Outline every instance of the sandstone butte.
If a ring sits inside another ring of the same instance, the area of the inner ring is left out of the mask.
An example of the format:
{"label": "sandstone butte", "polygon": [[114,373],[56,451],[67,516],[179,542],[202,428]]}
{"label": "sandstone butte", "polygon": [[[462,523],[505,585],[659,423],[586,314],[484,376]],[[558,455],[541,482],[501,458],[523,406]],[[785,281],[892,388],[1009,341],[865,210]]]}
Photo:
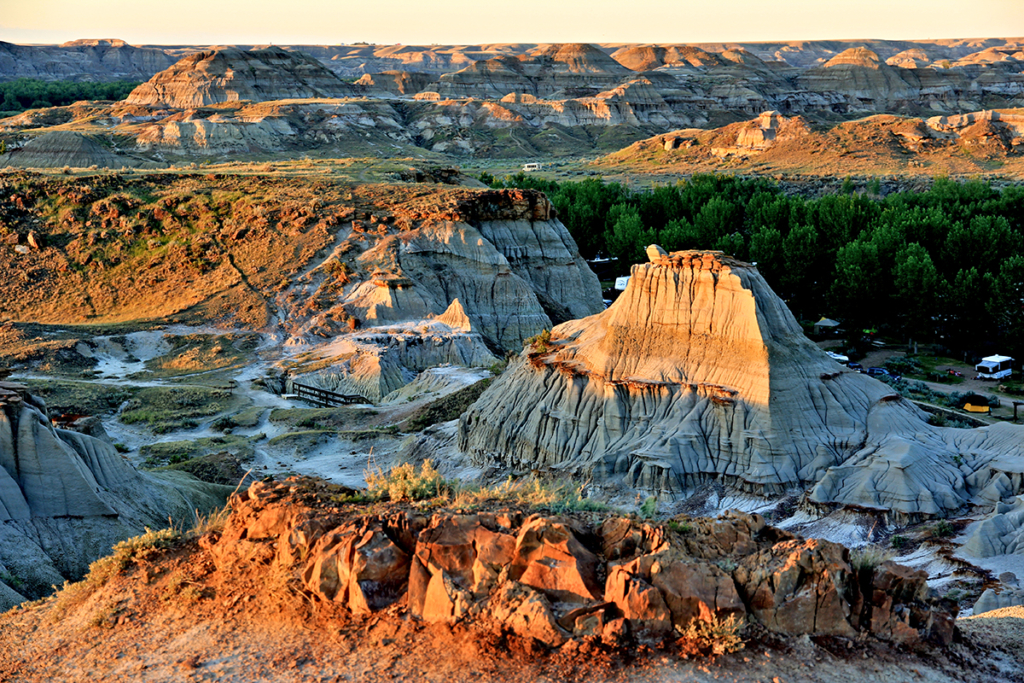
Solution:
{"label": "sandstone butte", "polygon": [[664,256],[655,248],[652,262],[635,265],[627,289],[605,312],[553,327],[550,342],[526,350],[459,420],[458,448],[476,463],[511,471],[542,471],[615,484],[651,494],[682,496],[703,482],[716,479],[738,490],[767,495],[805,489],[812,504],[838,504],[890,511],[898,518],[945,517],[973,504],[990,506],[1011,498],[1024,488],[1024,428],[1004,423],[975,430],[931,427],[925,413],[885,384],[836,364],[804,335],[794,317],[753,266],[714,252],[683,251]]}
{"label": "sandstone butte", "polygon": [[338,97],[351,93],[350,87],[318,61],[301,53],[291,52],[275,47],[244,51],[232,47],[200,52],[187,56],[132,91],[125,102],[130,105],[159,105],[180,108],[187,108],[243,100],[263,101],[296,98]]}

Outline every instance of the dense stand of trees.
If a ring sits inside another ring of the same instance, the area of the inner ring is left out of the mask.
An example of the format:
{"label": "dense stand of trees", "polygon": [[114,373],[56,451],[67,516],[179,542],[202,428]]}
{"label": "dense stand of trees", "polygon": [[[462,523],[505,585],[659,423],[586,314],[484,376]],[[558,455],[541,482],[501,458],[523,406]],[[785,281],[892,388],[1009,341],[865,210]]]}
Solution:
{"label": "dense stand of trees", "polygon": [[0,82],[0,112],[15,113],[30,109],[69,105],[79,100],[122,100],[140,83],[128,81],[116,81],[103,83],[68,81],[47,81],[25,78],[21,78],[7,82]]}
{"label": "dense stand of trees", "polygon": [[848,191],[811,200],[785,195],[772,180],[701,174],[675,185],[639,191],[594,179],[560,183],[520,173],[500,180],[486,175],[481,179],[495,187],[537,188],[547,194],[587,259],[600,254],[617,257],[624,274],[632,263],[646,261],[645,246],[656,242],[669,251],[688,248],[717,249],[753,263],[799,318],[812,320],[824,315],[843,320],[849,332],[871,328],[921,341],[938,341],[955,351],[1002,352],[1024,359],[1024,187],[1012,186],[998,191],[982,181],[958,182],[939,178],[928,191],[894,193],[883,198]]}

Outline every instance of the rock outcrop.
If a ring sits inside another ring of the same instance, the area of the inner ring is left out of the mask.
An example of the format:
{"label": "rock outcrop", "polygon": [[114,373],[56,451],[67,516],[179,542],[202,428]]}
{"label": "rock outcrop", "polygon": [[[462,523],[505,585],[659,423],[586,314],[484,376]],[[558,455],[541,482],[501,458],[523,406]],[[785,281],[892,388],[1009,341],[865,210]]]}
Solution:
{"label": "rock outcrop", "polygon": [[200,52],[187,56],[132,91],[126,101],[130,104],[188,108],[242,100],[264,101],[297,98],[333,98],[352,93],[352,89],[318,61],[301,53],[271,47],[246,51],[230,48]]}
{"label": "rock outcrop", "polygon": [[517,57],[500,57],[490,60],[477,62],[458,72],[441,75],[437,92],[444,96],[456,97],[479,96],[499,98],[509,93],[524,92],[542,98],[560,98],[592,95],[616,86],[633,77],[633,73],[592,44],[557,44],[538,47],[527,54]]}
{"label": "rock outcrop", "polygon": [[574,639],[592,636],[614,646],[674,639],[695,621],[751,620],[778,634],[853,637],[865,632],[894,643],[953,642],[956,604],[937,599],[927,586],[925,573],[887,562],[875,567],[854,570],[845,547],[825,541],[803,539],[770,527],[759,516],[731,512],[719,519],[684,519],[675,531],[611,516],[596,524],[571,516],[529,515],[514,509],[468,515],[439,511],[430,516],[398,509],[354,515],[317,501],[314,483],[290,483],[257,483],[231,499],[232,515],[222,533],[201,538],[220,571],[254,562],[274,565],[302,584],[314,600],[335,604],[360,617],[398,608],[423,621],[447,623],[470,620],[559,648]]}
{"label": "rock outcrop", "polygon": [[51,585],[82,576],[92,561],[108,553],[113,543],[141,532],[146,525],[155,526],[167,523],[168,516],[190,520],[196,509],[204,510],[221,503],[230,489],[200,482],[188,475],[141,473],[128,464],[108,441],[77,432],[53,428],[43,403],[19,384],[0,381],[0,580],[8,584],[0,597],[0,610],[28,598],[41,597]]}
{"label": "rock outcrop", "polygon": [[356,224],[344,248],[351,261],[343,290],[322,291],[334,281],[311,278],[303,300],[324,296],[324,309],[291,330],[296,339],[328,329],[329,321],[354,317],[360,330],[319,349],[292,373],[297,381],[347,393],[357,393],[376,402],[413,379],[422,369],[442,363],[488,367],[498,360],[490,349],[520,349],[524,340],[557,323],[603,310],[598,279],[589,269],[564,226],[554,218],[550,203],[540,193],[529,191],[488,191],[463,195],[455,205],[397,229],[378,219],[376,231]]}
{"label": "rock outcrop", "polygon": [[31,78],[43,80],[100,81],[124,80],[137,81],[145,80],[169,66],[175,61],[175,57],[158,48],[138,48],[116,39],[87,39],[67,42],[59,46],[19,45],[0,41],[0,80],[12,80],[18,78]]}
{"label": "rock outcrop", "polygon": [[158,165],[150,161],[112,151],[91,136],[69,131],[55,131],[39,135],[22,146],[12,150],[0,157],[0,167],[5,166],[23,168],[60,168],[64,167],[85,168],[96,166],[107,168],[138,167],[153,167]]}
{"label": "rock outcrop", "polygon": [[771,495],[791,489],[808,489],[810,501],[861,506],[910,515],[945,515],[972,503],[1021,491],[1024,466],[1024,429],[1006,424],[973,430],[932,428],[921,411],[881,382],[838,365],[804,336],[793,316],[753,267],[715,252],[678,252],[665,256],[655,253],[653,262],[634,266],[627,290],[603,313],[554,327],[550,341],[527,349],[459,420],[458,448],[477,463],[514,471],[546,470],[622,484],[645,491],[678,496],[713,478],[742,490]]}
{"label": "rock outcrop", "polygon": [[1024,562],[1024,496],[1018,496],[1006,502],[1000,501],[1015,490],[1011,481],[1004,475],[994,480],[991,488],[995,490],[993,512],[983,519],[972,524],[967,528],[964,541],[959,552],[973,558],[991,558],[1001,556],[1017,556]]}

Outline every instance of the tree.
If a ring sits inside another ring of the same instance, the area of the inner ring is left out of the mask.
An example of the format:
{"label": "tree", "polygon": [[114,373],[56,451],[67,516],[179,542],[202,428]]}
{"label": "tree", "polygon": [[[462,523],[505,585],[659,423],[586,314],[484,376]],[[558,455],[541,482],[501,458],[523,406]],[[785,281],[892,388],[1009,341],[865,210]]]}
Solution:
{"label": "tree", "polygon": [[798,225],[792,229],[783,241],[785,268],[779,279],[783,296],[790,303],[790,307],[796,316],[816,315],[822,312],[824,295],[827,287],[827,279],[832,269],[832,260],[823,258],[820,252],[817,230],[809,225]]}
{"label": "tree", "polygon": [[1021,359],[1024,355],[1024,256],[1019,254],[1005,260],[1001,266],[997,275],[988,277],[992,285],[992,298],[988,307],[989,312],[999,329],[1009,352],[1016,358]]}
{"label": "tree", "polygon": [[979,341],[983,341],[988,338],[992,331],[991,316],[986,311],[986,303],[991,301],[991,285],[975,266],[957,271],[949,289],[948,303],[940,317],[943,322],[943,336],[951,347],[961,350],[976,348]]}
{"label": "tree", "polygon": [[839,250],[836,261],[835,280],[831,289],[831,298],[835,311],[845,319],[847,329],[853,333],[871,324],[885,320],[888,312],[883,304],[883,276],[877,245],[869,240],[857,239]]}
{"label": "tree", "polygon": [[930,336],[934,331],[933,319],[939,299],[937,294],[940,290],[939,284],[940,280],[938,272],[928,252],[919,243],[912,243],[898,253],[893,271],[894,295],[898,305],[897,309],[904,322],[905,331],[912,336]]}
{"label": "tree", "polygon": [[625,205],[615,205],[614,209],[622,209],[616,212],[618,216],[608,239],[608,246],[611,253],[618,258],[621,265],[645,262],[647,260],[645,251],[646,247],[654,242],[656,238],[655,231],[644,226],[636,207]]}
{"label": "tree", "polygon": [[687,249],[705,248],[711,245],[702,244],[702,239],[692,224],[684,218],[680,218],[668,222],[658,235],[658,243],[669,252]]}
{"label": "tree", "polygon": [[783,237],[779,229],[773,228],[762,228],[751,235],[749,250],[751,260],[756,263],[758,270],[773,287],[778,287],[779,280],[785,271],[785,258]]}

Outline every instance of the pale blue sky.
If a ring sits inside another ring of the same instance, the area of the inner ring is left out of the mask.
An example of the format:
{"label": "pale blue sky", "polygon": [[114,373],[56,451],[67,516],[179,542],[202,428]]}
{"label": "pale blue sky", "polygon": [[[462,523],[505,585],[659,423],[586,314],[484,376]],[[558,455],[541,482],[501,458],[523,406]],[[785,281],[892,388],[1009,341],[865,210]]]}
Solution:
{"label": "pale blue sky", "polygon": [[966,37],[1024,37],[1024,0],[700,0],[507,0],[499,3],[493,0],[297,0],[179,0],[159,3],[152,0],[0,0],[0,41],[53,43],[80,38],[121,38],[133,44],[223,44],[227,43],[330,44],[361,42],[417,44],[453,44],[499,42],[689,42],[799,40],[853,38],[918,39]]}

